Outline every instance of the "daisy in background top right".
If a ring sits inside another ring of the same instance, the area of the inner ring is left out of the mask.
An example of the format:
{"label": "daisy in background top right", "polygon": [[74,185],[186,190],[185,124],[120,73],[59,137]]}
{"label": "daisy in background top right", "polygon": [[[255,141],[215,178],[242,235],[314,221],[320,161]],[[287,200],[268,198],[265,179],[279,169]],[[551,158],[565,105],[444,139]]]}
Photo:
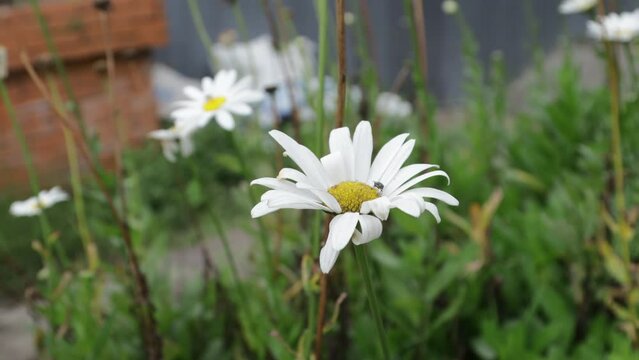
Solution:
{"label": "daisy in background top right", "polygon": [[639,34],[639,9],[637,9],[632,12],[611,13],[596,20],[589,20],[587,26],[588,35],[594,39],[601,41],[624,42],[629,42],[636,38]]}

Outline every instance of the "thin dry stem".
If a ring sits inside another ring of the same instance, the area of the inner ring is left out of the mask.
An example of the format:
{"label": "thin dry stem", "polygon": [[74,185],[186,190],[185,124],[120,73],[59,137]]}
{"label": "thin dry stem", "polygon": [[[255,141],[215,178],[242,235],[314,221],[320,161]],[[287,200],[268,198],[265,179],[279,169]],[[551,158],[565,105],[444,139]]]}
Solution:
{"label": "thin dry stem", "polygon": [[45,85],[33,67],[27,55],[23,52],[21,56],[22,63],[31,79],[35,84],[43,97],[47,101],[58,116],[62,128],[68,130],[74,138],[79,147],[80,151],[106,200],[111,213],[119,227],[127,252],[130,269],[136,286],[135,298],[142,312],[141,325],[147,358],[153,360],[162,359],[162,340],[157,330],[157,325],[154,315],[154,308],[150,298],[148,283],[145,276],[141,270],[137,256],[134,250],[129,224],[120,215],[101,175],[93,161],[83,136],[78,128],[72,122],[65,110],[59,107],[53,100]]}
{"label": "thin dry stem", "polygon": [[344,11],[344,0],[336,0],[336,24],[337,32],[338,54],[338,96],[336,110],[336,128],[342,127],[344,124],[344,114],[346,86],[346,61],[345,34]]}
{"label": "thin dry stem", "polygon": [[[315,359],[321,359],[322,343],[324,328],[324,321],[326,309],[327,297],[327,282],[328,280],[326,274],[321,273],[320,282],[320,291],[318,311],[316,328],[315,343],[315,349],[314,353]],[[327,216],[323,228],[323,239],[327,239],[329,231],[329,226],[333,216]]]}

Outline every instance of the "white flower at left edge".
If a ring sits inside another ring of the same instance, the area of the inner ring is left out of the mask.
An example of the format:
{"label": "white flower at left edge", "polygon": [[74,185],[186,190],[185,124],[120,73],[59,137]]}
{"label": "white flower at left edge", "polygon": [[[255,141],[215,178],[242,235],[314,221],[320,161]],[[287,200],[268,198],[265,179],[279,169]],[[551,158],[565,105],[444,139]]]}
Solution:
{"label": "white flower at left edge", "polygon": [[424,198],[440,200],[450,205],[458,205],[459,201],[446,192],[430,187],[413,187],[423,181],[436,176],[442,176],[448,179],[448,175],[442,170],[426,171],[439,166],[428,164],[413,164],[404,166],[414,148],[415,140],[407,140],[409,134],[398,135],[383,146],[372,161],[373,143],[371,124],[366,121],[360,121],[351,139],[349,128],[344,127],[333,130],[330,134],[329,143],[330,153],[320,159],[310,150],[280,131],[274,130],[269,133],[284,149],[289,158],[297,164],[301,171],[290,168],[282,169],[277,178],[266,177],[254,180],[251,184],[264,186],[271,189],[263,194],[260,201],[251,211],[252,217],[256,218],[281,209],[314,209],[336,214],[329,226],[329,233],[325,244],[320,253],[320,268],[326,274],[333,266],[340,252],[351,241],[356,245],[365,244],[379,237],[382,232],[382,221],[386,220],[391,209],[396,208],[416,218],[426,211],[430,212],[439,223],[440,219],[437,207]]}
{"label": "white flower at left edge", "polygon": [[150,138],[161,141],[164,156],[169,161],[174,163],[177,159],[177,154],[180,153],[182,157],[188,157],[193,153],[194,149],[192,138],[195,131],[199,128],[197,122],[192,120],[176,120],[174,125],[170,128],[151,131],[148,135]]}
{"label": "white flower at left edge", "polygon": [[22,201],[13,202],[10,207],[10,213],[14,216],[18,217],[33,216],[41,214],[43,210],[49,208],[57,203],[68,200],[69,197],[67,193],[59,187],[57,186],[49,190],[43,190],[39,192],[37,196],[34,196]]}
{"label": "white flower at left edge", "polygon": [[251,89],[251,78],[247,76],[237,81],[237,72],[233,70],[220,70],[213,79],[206,77],[201,80],[201,88],[190,86],[184,87],[184,93],[189,99],[176,102],[177,109],[172,112],[171,116],[177,120],[194,121],[200,127],[205,127],[213,117],[221,127],[227,130],[232,130],[235,126],[233,115],[250,115],[253,111],[248,104],[260,101],[264,97],[262,92]]}
{"label": "white flower at left edge", "polygon": [[573,14],[587,11],[595,7],[598,0],[564,0],[559,6],[559,12],[562,14]]}
{"label": "white flower at left edge", "polygon": [[597,20],[589,20],[587,24],[587,29],[589,36],[597,40],[603,41],[622,42],[628,42],[639,36],[639,9],[632,12],[611,13]]}

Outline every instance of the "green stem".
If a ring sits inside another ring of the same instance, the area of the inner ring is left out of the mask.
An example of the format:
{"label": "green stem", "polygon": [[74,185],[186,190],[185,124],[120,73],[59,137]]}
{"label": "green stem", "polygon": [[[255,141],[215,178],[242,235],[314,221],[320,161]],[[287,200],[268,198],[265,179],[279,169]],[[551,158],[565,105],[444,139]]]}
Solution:
{"label": "green stem", "polygon": [[88,267],[90,271],[96,271],[99,265],[99,258],[96,246],[92,238],[89,228],[86,213],[83,192],[83,187],[80,174],[79,161],[75,142],[68,130],[64,129],[64,135],[70,172],[74,206],[75,210],[79,233],[82,240],[87,258]]}
{"label": "green stem", "polygon": [[69,99],[69,106],[81,130],[83,137],[88,141],[89,137],[86,128],[85,122],[74,91],[72,87],[67,73],[56,45],[53,40],[49,26],[43,15],[40,7],[39,0],[29,0],[31,6],[36,17],[48,50],[52,58],[56,71],[61,78],[64,90]]}
{"label": "green stem", "polygon": [[212,209],[210,209],[210,217],[221,241],[225,255],[229,264],[234,281],[237,287],[240,292],[241,297],[244,297],[243,291],[240,284],[240,279],[238,267],[232,251],[230,247],[228,237],[222,221],[220,219],[217,213]]}
{"label": "green stem", "polygon": [[[272,255],[269,244],[270,241],[268,232],[262,218],[258,218],[257,220],[259,228],[260,238],[262,249],[266,258],[267,266],[269,270],[269,277],[272,278],[274,272],[272,259]],[[247,164],[246,157],[242,149],[238,143],[234,131],[230,131],[229,134],[233,147],[238,157],[242,173],[245,179],[253,179],[253,175]],[[259,202],[259,200],[253,189],[249,186],[247,190],[251,204],[255,204]]]}
{"label": "green stem", "polygon": [[200,8],[197,0],[188,0],[188,3],[193,22],[197,31],[199,38],[205,49],[206,54],[210,61],[209,65],[213,74],[216,67],[220,64],[217,64],[215,59],[211,54],[213,46],[213,42],[206,29]]}
{"label": "green stem", "polygon": [[632,82],[632,87],[633,91],[637,91],[637,88],[639,84],[639,77],[637,73],[636,64],[633,51],[630,43],[624,43],[623,46],[626,58],[630,71]]}
{"label": "green stem", "polygon": [[[620,117],[620,99],[619,68],[612,43],[607,43],[606,46],[611,106],[611,138],[614,174],[615,188],[615,201],[617,208],[617,215],[620,225],[624,224],[625,208],[624,183],[624,172],[621,140]],[[619,229],[624,230],[621,225]]]}
{"label": "green stem", "polygon": [[325,125],[324,102],[325,77],[328,54],[327,40],[328,36],[328,4],[327,0],[317,0],[318,21],[319,27],[318,33],[319,39],[318,80],[319,80],[319,86],[318,95],[316,103],[316,112],[317,116],[316,129],[316,151],[318,155],[323,153]]}
{"label": "green stem", "polygon": [[[238,28],[240,34],[240,38],[248,45],[250,40],[245,19],[241,10],[239,2],[236,2],[232,7],[233,12]],[[251,68],[251,74],[254,80],[257,80],[257,68],[254,55],[251,47],[246,45],[247,54]]]}
{"label": "green stem", "polygon": [[386,360],[390,359],[390,353],[384,329],[378,302],[372,283],[366,249],[362,246],[354,246],[355,257],[363,277],[367,293],[371,312],[374,318],[375,324],[382,349],[383,355]]}
{"label": "green stem", "polygon": [[[0,78],[0,96],[12,125],[15,135],[19,142],[22,155],[27,171],[31,191],[33,196],[37,196],[41,189],[37,173],[26,138],[24,131],[18,119],[7,89],[5,82]],[[43,211],[38,217],[43,239],[46,246],[50,245],[51,228],[47,217]]]}

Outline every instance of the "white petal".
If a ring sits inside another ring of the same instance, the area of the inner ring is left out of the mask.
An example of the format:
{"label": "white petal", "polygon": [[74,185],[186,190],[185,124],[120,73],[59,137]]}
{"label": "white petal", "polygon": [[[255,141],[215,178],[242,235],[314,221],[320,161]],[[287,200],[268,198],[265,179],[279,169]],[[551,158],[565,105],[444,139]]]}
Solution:
{"label": "white petal", "polygon": [[430,212],[435,218],[438,224],[439,223],[441,222],[441,218],[438,211],[437,207],[433,204],[429,202],[424,202],[420,205],[422,205],[423,209]]}
{"label": "white petal", "polygon": [[195,149],[193,141],[191,137],[192,136],[186,136],[181,138],[180,142],[180,146],[181,154],[183,157],[187,157],[191,155],[194,151]]}
{"label": "white petal", "polygon": [[252,80],[251,76],[246,76],[241,79],[235,84],[232,87],[229,91],[229,92],[232,96],[237,95],[237,94],[250,88]]}
{"label": "white petal", "polygon": [[228,93],[230,89],[235,81],[238,73],[234,70],[220,70],[214,80],[215,91],[216,89],[217,94],[215,95]]}
{"label": "white petal", "polygon": [[213,92],[214,87],[213,86],[213,79],[212,79],[209,77],[204,77],[201,81],[202,90],[207,94],[212,94]]}
{"label": "white petal", "polygon": [[326,190],[322,189],[318,189],[305,183],[296,183],[296,186],[301,189],[306,189],[311,192],[320,199],[322,203],[326,204],[327,207],[331,209],[329,210],[334,213],[338,213],[338,214],[342,212],[341,207],[335,198]]}
{"label": "white petal", "polygon": [[379,180],[382,184],[386,184],[394,179],[398,172],[410,155],[413,149],[415,144],[415,140],[410,140],[405,143],[402,146],[395,157],[390,163],[388,167]]}
{"label": "white petal", "polygon": [[329,147],[331,153],[341,153],[342,160],[344,163],[344,168],[346,171],[346,180],[354,180],[354,156],[353,145],[350,136],[350,130],[346,127],[336,129],[332,130],[329,136]]}
{"label": "white petal", "polygon": [[286,168],[282,168],[284,169],[281,169],[277,177],[281,179],[287,179],[292,180],[296,182],[307,182],[307,176],[303,173],[300,171],[296,169]]}
{"label": "white petal", "polygon": [[339,255],[339,251],[334,250],[331,245],[327,243],[321,250],[319,259],[321,271],[326,274],[331,270],[335,263]]}
{"label": "white petal", "polygon": [[415,176],[420,173],[430,168],[437,167],[438,169],[438,165],[426,164],[411,164],[399,170],[397,174],[394,179],[387,184],[385,184],[383,192],[385,194],[392,194],[396,189]]}
{"label": "white petal", "polygon": [[359,213],[348,212],[337,216],[330,222],[329,229],[329,233],[327,243],[331,245],[334,250],[341,251],[348,243],[352,237],[359,219]]}
{"label": "white petal", "polygon": [[454,197],[446,192],[438,189],[432,188],[425,187],[421,188],[417,188],[408,190],[402,193],[402,195],[412,195],[417,196],[421,198],[425,197],[427,198],[431,198],[440,200],[449,205],[455,206],[459,205],[459,201]]}
{"label": "white petal", "polygon": [[253,112],[252,111],[251,107],[244,103],[240,103],[236,102],[235,103],[231,103],[224,106],[224,109],[236,114],[241,115],[249,115]]}
{"label": "white petal", "polygon": [[377,217],[369,215],[359,215],[359,221],[361,232],[357,231],[354,236],[352,240],[355,245],[359,245],[367,243],[371,241],[380,237],[382,232],[383,227],[381,221]]}
{"label": "white petal", "polygon": [[422,210],[421,203],[422,201],[416,198],[412,197],[400,197],[392,200],[391,204],[393,208],[397,208],[402,211],[414,217],[420,217]]}
{"label": "white petal", "polygon": [[391,206],[390,200],[386,196],[382,196],[382,197],[362,203],[361,213],[366,214],[371,212],[381,220],[386,220],[389,214]]}
{"label": "white petal", "polygon": [[184,94],[191,99],[201,101],[205,99],[205,94],[198,89],[192,86],[186,86],[183,90]]}
{"label": "white petal", "polygon": [[215,113],[203,112],[199,117],[194,120],[196,123],[198,127],[205,127],[210,121],[213,116],[215,116]]}
{"label": "white petal", "polygon": [[280,209],[276,208],[270,208],[266,202],[261,202],[257,204],[252,208],[251,213],[252,218],[257,218],[276,211]]}
{"label": "white petal", "polygon": [[370,123],[367,121],[361,121],[356,128],[353,138],[354,158],[354,165],[355,179],[356,181],[365,182],[367,181],[370,169],[373,146],[372,132]]}
{"label": "white petal", "polygon": [[198,116],[202,113],[202,111],[196,108],[192,107],[183,107],[185,108],[180,108],[173,111],[170,115],[173,118],[179,119],[182,118],[192,118]]}
{"label": "white petal", "polygon": [[215,115],[217,123],[224,129],[230,131],[234,129],[235,125],[235,123],[232,116],[226,111],[220,110],[222,111],[218,111]]}
{"label": "white petal", "polygon": [[392,161],[395,157],[398,151],[401,149],[402,145],[409,134],[401,134],[392,139],[382,147],[372,163],[370,173],[369,172],[368,182],[380,181],[379,180]]}
{"label": "white petal", "polygon": [[304,146],[299,144],[289,136],[278,130],[273,130],[268,133],[284,148],[288,155],[300,168],[307,176],[311,184],[323,189],[328,189],[329,183],[326,173],[318,158],[309,149]]}
{"label": "white petal", "polygon": [[436,170],[419,176],[407,182],[394,191],[390,196],[396,196],[400,194],[406,190],[420,182],[432,177],[437,176],[445,176],[450,184],[450,179],[444,171],[440,170]]}
{"label": "white petal", "polygon": [[176,155],[176,154],[178,150],[178,145],[176,140],[164,140],[166,141],[162,141],[162,148],[164,157],[170,162],[174,162],[177,160]]}
{"label": "white petal", "polygon": [[240,92],[233,96],[233,101],[249,103],[252,103],[261,101],[265,98],[263,92],[251,90],[245,90]]}
{"label": "white petal", "polygon": [[341,152],[333,152],[321,158],[321,162],[325,170],[330,181],[328,186],[332,186],[344,181],[351,180],[348,175],[348,171],[344,160]]}

